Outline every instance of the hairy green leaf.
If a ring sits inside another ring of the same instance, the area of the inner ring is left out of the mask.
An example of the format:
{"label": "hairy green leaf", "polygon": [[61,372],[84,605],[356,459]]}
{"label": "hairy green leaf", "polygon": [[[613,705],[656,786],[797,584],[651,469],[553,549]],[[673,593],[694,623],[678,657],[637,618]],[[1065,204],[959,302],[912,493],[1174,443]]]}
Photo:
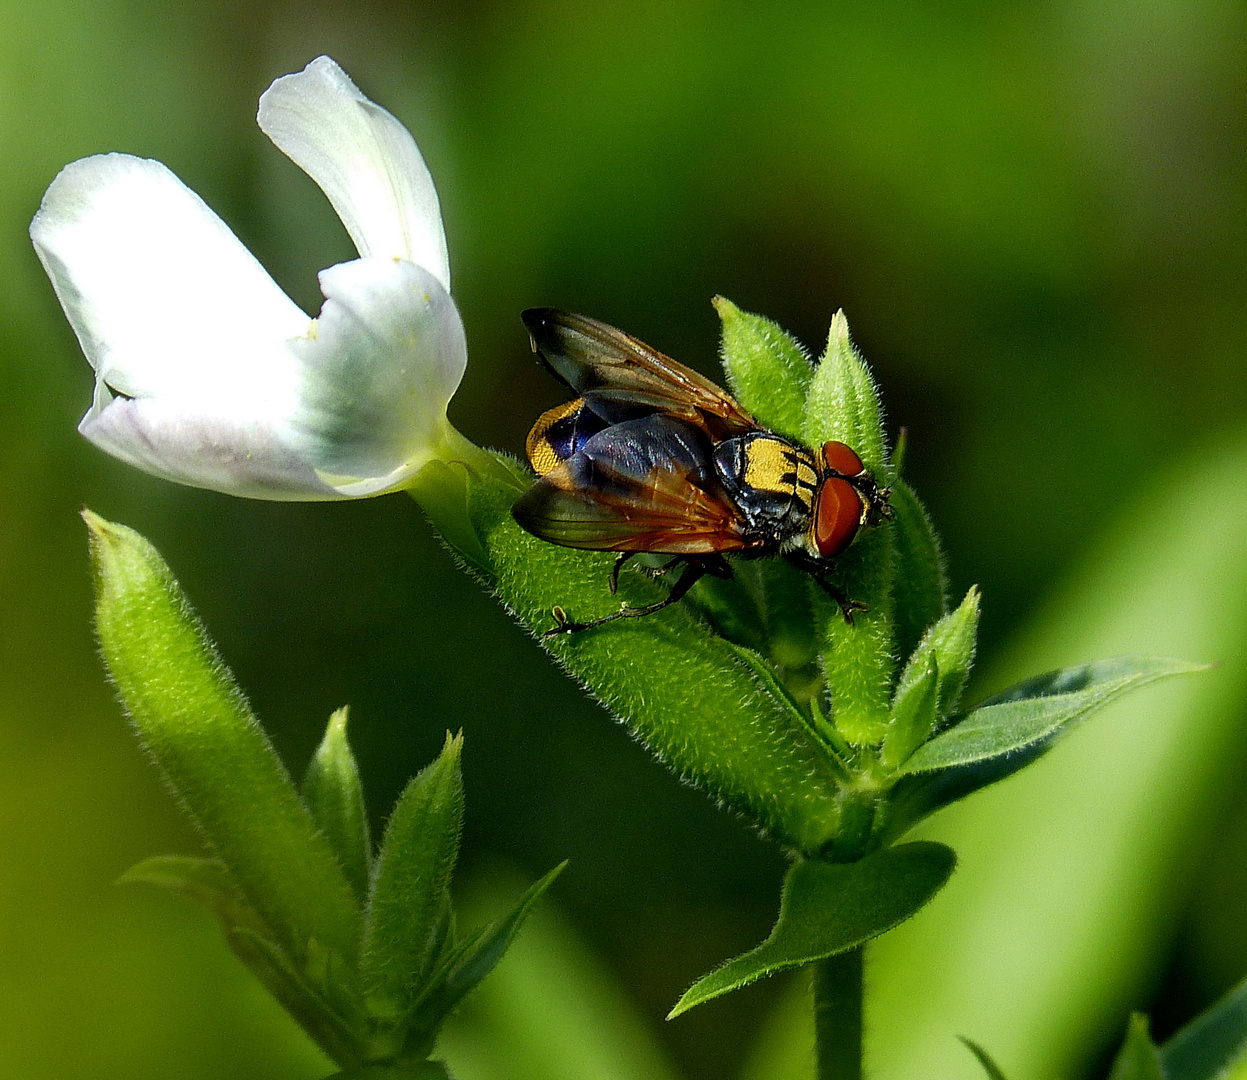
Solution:
{"label": "hairy green leaf", "polygon": [[[977,588],[972,587],[958,608],[943,617],[927,630],[899,677],[894,695],[888,733],[882,751],[882,760],[885,766],[894,769],[904,762],[931,734],[940,720],[955,707],[970,672],[976,647],[979,612]],[[932,693],[928,712],[915,712],[915,695],[926,692],[925,680],[933,680]]]}
{"label": "hairy green leaf", "polygon": [[[539,639],[546,648],[646,745],[671,768],[799,851],[816,852],[833,836],[837,825],[836,771],[803,726],[765,694],[726,641],[709,631],[682,602],[651,617],[622,620],[584,633]],[[509,507],[523,488],[482,473],[475,478],[471,491],[474,518],[491,563],[497,595],[538,636],[555,625],[550,610],[559,605],[576,619],[589,619],[618,609],[621,601],[637,606],[663,597],[666,588],[627,568],[620,576],[618,597],[611,597],[606,584],[614,558],[608,554],[570,550],[540,541],[517,527]]]}
{"label": "hairy green leaf", "polygon": [[807,446],[819,447],[828,440],[840,441],[853,448],[859,457],[881,486],[889,486],[893,478],[883,426],[883,415],[877,388],[865,363],[851,341],[847,320],[842,310],[832,318],[826,349],[816,368],[809,385],[802,433]]}
{"label": "hairy green leaf", "polygon": [[430,1045],[438,1029],[458,1003],[482,981],[497,965],[513,942],[521,927],[539,900],[566,866],[564,861],[530,887],[506,916],[470,935],[443,958],[431,979],[425,995],[416,1003],[410,1022],[407,1051],[424,1040]]}
{"label": "hairy green leaf", "polygon": [[720,295],[713,302],[722,322],[721,354],[729,385],[740,402],[764,426],[787,436],[800,439],[803,433],[806,395],[813,373],[813,366],[807,353],[793,337],[771,320],[743,311]]}
{"label": "hairy green leaf", "polygon": [[972,586],[959,606],[932,626],[923,639],[915,655],[929,652],[936,658],[939,675],[937,716],[946,717],[956,709],[973,665],[977,642],[980,597],[977,587]]}
{"label": "hairy green leaf", "polygon": [[369,1010],[383,1020],[400,1018],[413,1003],[437,959],[444,940],[449,909],[449,885],[458,850],[463,811],[463,789],[460,761],[462,736],[448,736],[439,758],[419,773],[404,789],[389,821],[374,870],[365,917],[361,974]]}
{"label": "hairy green leaf", "polygon": [[931,519],[910,486],[898,474],[891,483],[890,503],[892,508],[896,566],[894,593],[895,640],[897,656],[904,658],[913,654],[926,630],[947,612],[948,588],[946,561]]}
{"label": "hairy green leaf", "polygon": [[141,739],[245,897],[299,966],[310,961],[313,951],[326,949],[352,964],[359,951],[360,910],[326,838],[317,830],[286,772],[162,558],[139,533],[84,512],[90,532],[96,591],[96,628],[108,668]]}
{"label": "hairy green leaf", "polygon": [[[854,614],[854,624],[848,626],[833,602],[822,596],[816,597],[825,678],[831,691],[832,719],[838,729],[850,743],[862,745],[880,742],[886,732],[895,661],[894,584],[897,563],[893,523],[886,523],[863,531],[845,553],[838,557],[830,580],[851,599],[867,606]],[[880,485],[887,488],[892,479],[877,390],[866,365],[850,341],[847,321],[841,311],[832,320],[827,347],[810,384],[803,432],[806,443],[815,448],[832,439],[851,446]]]}
{"label": "hairy green leaf", "polygon": [[346,733],[348,710],[344,707],[332,713],[323,738],[308,766],[301,789],[302,796],[315,822],[330,844],[360,904],[367,898],[372,858],[371,841],[362,785],[354,756],[350,748]]}
{"label": "hairy green leaf", "polygon": [[955,866],[955,854],[946,846],[931,842],[916,842],[878,851],[854,863],[830,863],[810,859],[794,864],[787,875],[777,924],[768,939],[755,949],[732,960],[699,980],[685,993],[668,1016],[672,1018],[697,1005],[775,973],[829,957],[861,945],[911,917],[944,885]]}
{"label": "hairy green leaf", "polygon": [[981,704],[955,725],[920,747],[901,768],[901,774],[933,771],[966,765],[1031,748],[1041,742],[1046,749],[1059,734],[1069,730],[1072,725],[1130,690],[1168,676],[1205,670],[1205,666],[1172,659],[1125,656],[1064,669],[1030,679]]}
{"label": "hairy green leaf", "polygon": [[893,610],[891,586],[894,576],[894,552],[890,522],[864,531],[847,551],[838,557],[830,580],[852,600],[865,604],[867,608],[854,612],[852,624],[847,623],[837,605],[812,583],[816,615],[821,634],[822,665],[831,697],[832,720],[839,732],[851,743],[862,746],[878,743],[886,736],[895,663],[893,652]]}
{"label": "hairy green leaf", "polygon": [[1160,1057],[1166,1080],[1226,1080],[1247,1063],[1247,978],[1216,1003],[1185,1026],[1160,1047]]}
{"label": "hairy green leaf", "polygon": [[941,673],[934,650],[928,650],[912,659],[899,681],[892,705],[888,731],[880,753],[880,761],[885,767],[893,769],[906,760],[930,734],[936,725]]}

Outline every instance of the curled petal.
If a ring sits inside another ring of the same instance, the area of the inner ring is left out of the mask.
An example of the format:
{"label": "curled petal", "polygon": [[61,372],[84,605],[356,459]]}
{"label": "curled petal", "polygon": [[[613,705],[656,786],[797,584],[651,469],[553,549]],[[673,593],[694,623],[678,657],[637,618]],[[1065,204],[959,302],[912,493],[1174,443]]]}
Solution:
{"label": "curled petal", "polygon": [[305,445],[293,437],[288,427],[241,416],[226,402],[164,397],[140,399],[117,398],[103,401],[79,425],[80,432],[102,450],[150,474],[182,484],[249,498],[288,501],[332,500],[343,496],[317,476]]}
{"label": "curled petal", "polygon": [[347,228],[361,256],[400,258],[426,268],[448,293],[450,286],[449,263],[438,198],[431,176],[412,136],[391,114],[365,97],[334,61],[324,55],[311,62],[303,71],[277,79],[261,97],[257,120],[262,130],[322,188]]}
{"label": "curled petal", "polygon": [[48,190],[30,228],[33,243],[97,377],[97,406],[110,397],[106,387],[132,397],[246,392],[261,408],[279,414],[289,411],[297,389],[298,368],[291,358],[276,356],[278,343],[307,331],[308,317],[287,297],[245,247],[202,200],[161,163],[116,153],[76,161],[61,171]]}
{"label": "curled petal", "polygon": [[246,497],[280,500],[313,500],[370,496],[399,487],[444,449],[450,430],[445,411],[467,364],[463,327],[454,303],[431,274],[411,262],[372,258],[333,266],[319,275],[326,300],[319,317],[302,336],[273,344],[273,355],[259,362],[274,366],[295,365],[299,392],[284,415],[276,415],[248,393],[222,394],[212,390],[147,398],[114,397],[105,387],[79,429],[93,444],[146,472],[177,482]]}
{"label": "curled petal", "polygon": [[321,287],[327,299],[313,333],[291,345],[305,366],[305,395],[295,423],[304,438],[318,441],[313,457],[320,477],[343,494],[355,497],[374,494],[399,486],[444,449],[449,428],[445,410],[461,379],[466,365],[466,341],[459,313],[438,279],[423,267],[398,259],[363,259],[331,267],[320,274]]}
{"label": "curled petal", "polygon": [[323,499],[371,495],[400,486],[434,456],[445,455],[456,438],[444,412],[467,363],[462,323],[446,289],[446,255],[435,191],[415,144],[394,118],[363,98],[333,61],[323,58],[271,87],[260,109],[270,135],[325,188],[362,249],[386,253],[333,267],[320,275],[326,300],[318,319],[312,321],[292,303],[222,221],[162,164],[115,153],[74,162],[56,178],[31,226],[31,238],[96,375],[95,399],[79,431],[102,449],[156,476],[236,495],[272,499]]}

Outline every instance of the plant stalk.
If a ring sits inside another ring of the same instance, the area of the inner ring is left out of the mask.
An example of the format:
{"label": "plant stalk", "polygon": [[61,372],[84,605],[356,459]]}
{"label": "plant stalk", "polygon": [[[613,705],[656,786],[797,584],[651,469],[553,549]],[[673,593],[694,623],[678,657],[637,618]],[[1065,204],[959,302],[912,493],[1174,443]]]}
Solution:
{"label": "plant stalk", "polygon": [[833,956],[813,964],[813,985],[817,1080],[862,1080],[862,1066],[863,964],[864,946]]}

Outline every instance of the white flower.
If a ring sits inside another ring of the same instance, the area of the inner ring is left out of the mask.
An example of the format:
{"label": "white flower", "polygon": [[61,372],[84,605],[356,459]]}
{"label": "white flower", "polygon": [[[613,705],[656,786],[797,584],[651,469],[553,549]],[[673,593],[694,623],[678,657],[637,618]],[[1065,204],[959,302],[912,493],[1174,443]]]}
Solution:
{"label": "white flower", "polygon": [[249,497],[296,500],[364,496],[402,487],[427,463],[466,441],[448,424],[445,411],[466,366],[463,326],[449,293],[449,265],[438,200],[431,176],[410,133],[390,114],[366,98],[332,59],[321,56],[302,72],[277,79],[260,100],[258,121],[263,131],[323,189],[354,241],[361,258],[325,269],[318,277],[326,303],[312,320],[291,301],[223,222],[161,163],[116,153],[88,158],[67,166],[51,185],[30,227],[33,243],[96,376],[95,400],[78,428],[93,444],[141,469],[177,482]]}

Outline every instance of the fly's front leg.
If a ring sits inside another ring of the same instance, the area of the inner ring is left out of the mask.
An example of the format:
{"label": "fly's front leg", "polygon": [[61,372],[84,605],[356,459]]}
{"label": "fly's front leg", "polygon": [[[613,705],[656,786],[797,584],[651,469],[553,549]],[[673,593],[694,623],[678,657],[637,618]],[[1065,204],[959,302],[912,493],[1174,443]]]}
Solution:
{"label": "fly's front leg", "polygon": [[851,598],[842,590],[827,579],[828,569],[823,562],[810,556],[802,551],[794,551],[787,556],[789,560],[801,569],[809,573],[826,594],[836,602],[847,625],[854,626],[854,612],[870,610],[868,604]]}
{"label": "fly's front leg", "polygon": [[890,521],[895,514],[889,501],[891,492],[890,488],[880,488],[869,472],[864,472],[855,477],[847,477],[848,482],[856,489],[863,499],[865,507],[862,523],[867,526],[875,526],[886,520]]}
{"label": "fly's front leg", "polygon": [[821,588],[837,603],[846,624],[850,626],[854,626],[854,611],[869,611],[869,606],[865,603],[851,598],[839,588],[833,585],[821,576],[815,575],[815,579]]}

